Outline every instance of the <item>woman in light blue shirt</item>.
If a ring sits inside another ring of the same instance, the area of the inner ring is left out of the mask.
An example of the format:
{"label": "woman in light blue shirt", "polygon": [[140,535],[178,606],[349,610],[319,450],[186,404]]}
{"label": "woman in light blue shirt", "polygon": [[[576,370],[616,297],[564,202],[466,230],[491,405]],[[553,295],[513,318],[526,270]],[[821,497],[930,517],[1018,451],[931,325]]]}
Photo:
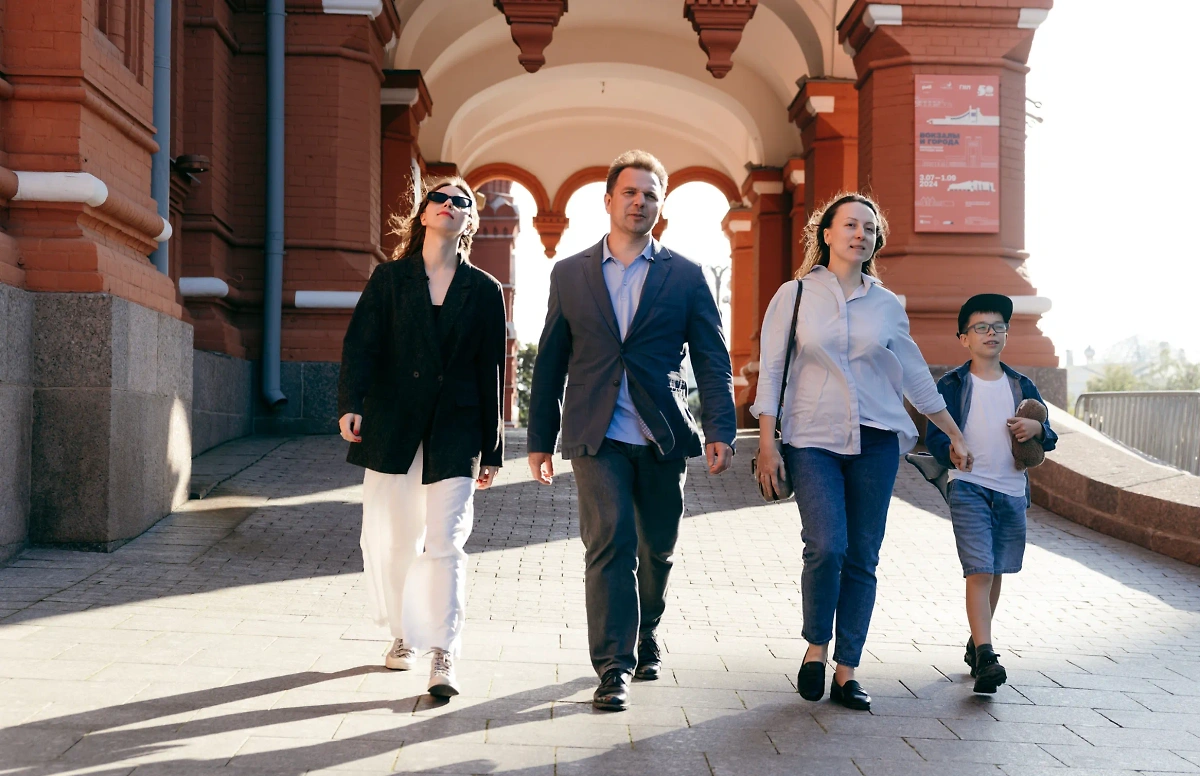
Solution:
{"label": "woman in light blue shirt", "polygon": [[[952,456],[959,468],[970,466],[970,455],[913,339],[902,303],[878,279],[874,259],[884,244],[888,226],[876,202],[860,194],[846,194],[814,213],[805,230],[805,261],[794,282],[784,283],[767,309],[760,336],[760,369],[756,400],[750,411],[760,422],[759,483],[776,490],[785,470],[794,488],[802,522],[805,547],[802,578],[803,636],[810,643],[797,680],[801,696],[814,701],[823,697],[825,667],[836,621],[835,673],[830,689],[831,699],[853,709],[869,710],[871,698],[854,679],[866,638],[875,599],[877,564],[900,455],[912,449],[918,434],[902,403],[905,397],[951,438]],[[795,342],[780,413],[780,392],[794,306],[802,282],[803,291],[796,315]],[[774,443],[777,414],[782,420],[783,457],[778,454]]]}

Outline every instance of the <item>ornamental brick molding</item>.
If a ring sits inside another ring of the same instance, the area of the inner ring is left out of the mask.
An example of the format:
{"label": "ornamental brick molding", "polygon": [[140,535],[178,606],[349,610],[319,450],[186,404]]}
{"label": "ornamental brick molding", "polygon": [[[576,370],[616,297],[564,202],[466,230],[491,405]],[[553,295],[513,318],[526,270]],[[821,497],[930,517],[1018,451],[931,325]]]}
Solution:
{"label": "ornamental brick molding", "polygon": [[545,214],[540,213],[531,220],[535,229],[538,233],[544,247],[544,252],[547,258],[554,258],[559,241],[569,224],[569,220],[564,213],[549,212]]}
{"label": "ornamental brick molding", "polygon": [[685,0],[684,15],[691,23],[699,38],[700,46],[708,56],[707,70],[716,78],[723,78],[733,67],[731,57],[739,44],[745,27],[757,8],[758,0]]}
{"label": "ornamental brick molding", "polygon": [[568,8],[568,0],[494,0],[495,6],[501,10],[510,26],[511,35],[520,50],[518,60],[529,73],[537,72],[546,62],[544,51],[552,40],[554,28]]}

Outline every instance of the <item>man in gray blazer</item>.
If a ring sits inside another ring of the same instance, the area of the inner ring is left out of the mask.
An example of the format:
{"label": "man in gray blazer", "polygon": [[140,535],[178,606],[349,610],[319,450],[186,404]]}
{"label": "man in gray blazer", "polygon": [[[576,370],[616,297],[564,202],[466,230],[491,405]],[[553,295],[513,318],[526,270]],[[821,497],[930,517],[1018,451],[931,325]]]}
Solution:
{"label": "man in gray blazer", "polygon": [[[730,359],[716,304],[699,265],[665,248],[650,237],[666,192],[667,175],[661,163],[647,152],[631,151],[619,156],[609,169],[605,202],[611,224],[610,233],[594,247],[559,262],[552,270],[548,310],[533,374],[528,433],[529,464],[536,480],[549,486],[553,473],[552,457],[561,427],[563,457],[571,460],[578,492],[581,536],[585,546],[585,585],[591,659],[601,681],[593,697],[596,708],[620,711],[627,707],[629,678],[656,679],[662,662],[656,632],[665,607],[665,595],[682,513],[686,458],[706,453],[710,475],[730,467],[736,430]],[[699,389],[704,443],[689,408],[680,363],[689,351]]]}

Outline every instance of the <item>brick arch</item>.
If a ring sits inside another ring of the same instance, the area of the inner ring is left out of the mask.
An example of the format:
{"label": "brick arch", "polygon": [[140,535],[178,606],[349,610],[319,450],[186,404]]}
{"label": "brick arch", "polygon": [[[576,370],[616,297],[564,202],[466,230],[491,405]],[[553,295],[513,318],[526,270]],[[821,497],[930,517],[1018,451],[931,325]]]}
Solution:
{"label": "brick arch", "polygon": [[591,166],[579,170],[566,179],[557,190],[554,200],[553,211],[564,213],[569,200],[574,193],[587,184],[607,181],[608,167],[600,166]]}
{"label": "brick arch", "polygon": [[676,171],[669,176],[669,183],[672,190],[684,184],[694,182],[704,182],[716,187],[726,198],[731,203],[741,203],[741,195],[740,190],[733,180],[724,173],[712,168],[701,166],[689,166]]}
{"label": "brick arch", "polygon": [[477,190],[481,186],[489,182],[497,180],[506,180],[518,183],[526,188],[534,198],[537,205],[539,215],[546,215],[552,211],[548,194],[544,186],[534,174],[516,165],[505,163],[491,163],[474,169],[464,177],[468,184]]}

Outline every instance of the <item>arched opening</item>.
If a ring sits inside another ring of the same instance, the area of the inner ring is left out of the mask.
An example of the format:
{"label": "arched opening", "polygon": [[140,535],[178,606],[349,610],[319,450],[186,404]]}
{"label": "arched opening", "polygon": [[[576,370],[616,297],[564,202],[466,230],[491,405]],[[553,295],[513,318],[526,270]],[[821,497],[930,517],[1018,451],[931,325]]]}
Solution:
{"label": "arched opening", "polygon": [[664,244],[702,266],[720,310],[723,324],[728,339],[730,320],[731,247],[727,236],[722,228],[722,222],[729,210],[728,193],[709,182],[699,181],[685,182],[676,188],[673,179],[662,212],[668,225],[660,238]]}

